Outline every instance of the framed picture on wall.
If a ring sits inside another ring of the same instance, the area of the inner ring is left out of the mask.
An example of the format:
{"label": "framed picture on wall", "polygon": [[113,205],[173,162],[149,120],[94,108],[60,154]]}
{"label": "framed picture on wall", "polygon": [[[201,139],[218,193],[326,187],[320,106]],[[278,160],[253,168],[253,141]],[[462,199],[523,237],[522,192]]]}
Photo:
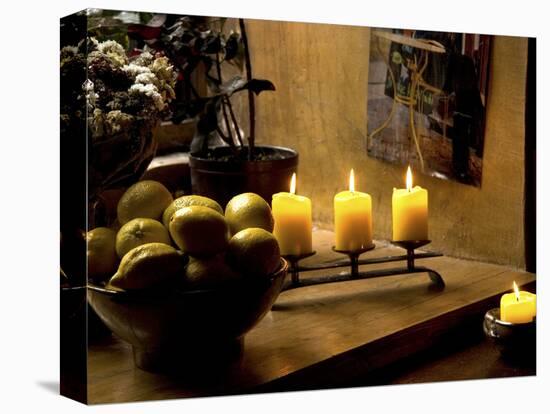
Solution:
{"label": "framed picture on wall", "polygon": [[368,111],[368,155],[394,163],[405,165],[410,164],[415,168],[427,174],[476,186],[481,185],[486,103],[487,99],[491,35],[396,29],[374,29],[372,33],[369,72]]}

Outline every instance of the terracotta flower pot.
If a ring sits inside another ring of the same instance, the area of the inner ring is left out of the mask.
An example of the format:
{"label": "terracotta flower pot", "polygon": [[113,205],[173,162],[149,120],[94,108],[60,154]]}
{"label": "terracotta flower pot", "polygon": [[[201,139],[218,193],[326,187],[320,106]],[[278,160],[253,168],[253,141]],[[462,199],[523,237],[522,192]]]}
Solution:
{"label": "terracotta flower pot", "polygon": [[267,159],[255,161],[230,159],[231,152],[229,147],[217,147],[212,150],[213,158],[203,158],[191,155],[189,159],[192,189],[193,193],[212,198],[223,206],[235,195],[246,192],[253,192],[259,194],[270,204],[272,195],[277,192],[288,191],[291,177],[297,170],[298,162],[298,153],[292,149],[273,146],[260,146],[256,149],[264,153]]}

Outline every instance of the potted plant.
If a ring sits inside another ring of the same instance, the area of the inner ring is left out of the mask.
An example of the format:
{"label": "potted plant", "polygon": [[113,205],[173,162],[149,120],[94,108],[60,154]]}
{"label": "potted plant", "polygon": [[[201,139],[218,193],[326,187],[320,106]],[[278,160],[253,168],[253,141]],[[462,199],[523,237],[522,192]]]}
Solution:
{"label": "potted plant", "polygon": [[113,40],[98,42],[94,37],[86,36],[77,44],[63,46],[60,53],[61,91],[61,138],[67,148],[71,147],[70,142],[77,142],[87,136],[87,149],[88,153],[87,190],[90,215],[90,223],[94,223],[94,210],[103,192],[108,189],[123,188],[135,182],[142,176],[155,154],[157,145],[152,131],[166,115],[168,104],[174,97],[175,73],[167,58],[146,52],[129,57],[122,45]]}
{"label": "potted plant", "polygon": [[[244,19],[239,19],[239,30],[228,33],[223,29],[227,19],[189,16],[170,16],[160,32],[154,35],[143,26],[130,28],[133,36],[143,36],[151,47],[161,50],[171,61],[179,72],[179,81],[176,87],[178,97],[172,104],[172,119],[175,123],[194,117],[198,119],[195,133],[191,144],[189,160],[193,193],[213,198],[223,205],[236,194],[249,191],[257,193],[270,203],[272,194],[288,190],[290,178],[297,168],[298,154],[292,149],[256,144],[255,125],[255,97],[263,91],[275,91],[275,86],[269,80],[253,78],[251,61]],[[240,125],[241,112],[235,109],[236,96],[241,92],[247,92],[248,130],[247,135]],[[198,72],[202,74],[208,85],[209,93],[201,94],[194,85],[193,78]],[[245,72],[245,76],[238,75],[224,78],[224,73],[231,66]]]}

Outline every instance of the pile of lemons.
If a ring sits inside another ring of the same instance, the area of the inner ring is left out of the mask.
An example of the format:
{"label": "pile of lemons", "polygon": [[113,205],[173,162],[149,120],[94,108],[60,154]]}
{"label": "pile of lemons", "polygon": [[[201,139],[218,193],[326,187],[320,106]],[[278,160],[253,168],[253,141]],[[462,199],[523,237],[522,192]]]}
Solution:
{"label": "pile of lemons", "polygon": [[268,203],[255,193],[243,193],[231,199],[224,210],[216,201],[206,197],[195,195],[187,195],[174,199],[168,189],[158,182],[150,180],[135,182],[120,198],[117,207],[118,231],[105,227],[99,227],[87,232],[87,249],[88,275],[92,280],[106,282],[110,286],[120,289],[146,289],[176,282],[191,289],[212,288],[250,277],[258,277],[268,275],[276,271],[280,263],[280,253],[278,244],[273,234],[273,217]]}

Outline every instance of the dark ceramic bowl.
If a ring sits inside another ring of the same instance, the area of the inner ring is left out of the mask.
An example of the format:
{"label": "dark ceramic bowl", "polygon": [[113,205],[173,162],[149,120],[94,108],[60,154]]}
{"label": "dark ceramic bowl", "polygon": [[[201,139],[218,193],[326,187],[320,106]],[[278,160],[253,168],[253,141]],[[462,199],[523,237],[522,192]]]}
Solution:
{"label": "dark ceramic bowl", "polygon": [[118,291],[94,285],[89,285],[89,302],[98,315],[115,334],[132,345],[136,365],[143,369],[156,371],[184,367],[188,368],[225,359],[241,352],[244,335],[261,320],[270,309],[280,293],[288,268],[287,262],[281,258],[279,270],[265,278],[248,279],[216,289],[200,290],[183,290],[178,288],[134,291]]}
{"label": "dark ceramic bowl", "polygon": [[516,359],[534,359],[536,355],[536,318],[532,322],[519,324],[507,322],[500,320],[500,308],[493,308],[486,313],[484,319],[483,328],[485,333],[496,345],[504,356]]}

